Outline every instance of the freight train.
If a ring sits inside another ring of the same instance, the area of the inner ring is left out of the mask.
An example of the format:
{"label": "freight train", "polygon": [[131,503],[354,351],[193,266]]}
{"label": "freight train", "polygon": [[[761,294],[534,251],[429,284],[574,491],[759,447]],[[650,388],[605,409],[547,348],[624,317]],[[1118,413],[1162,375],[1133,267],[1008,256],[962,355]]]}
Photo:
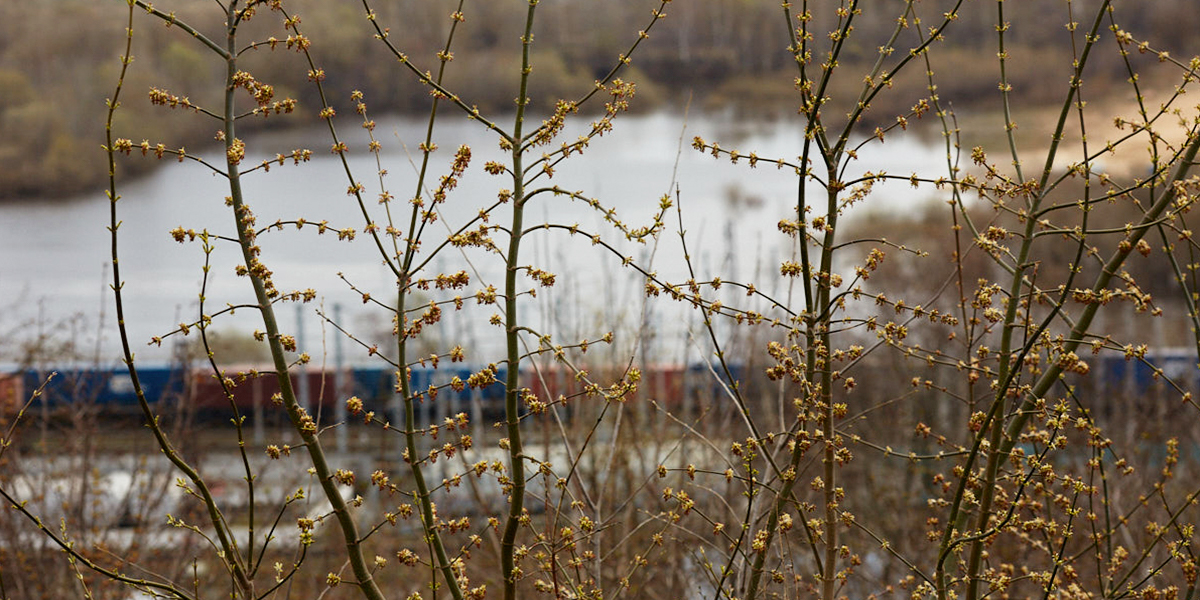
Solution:
{"label": "freight train", "polygon": [[[50,378],[50,370],[26,369],[0,369],[0,414],[9,414],[29,401],[35,390],[43,390],[30,406],[43,414],[60,414],[74,410],[89,410],[101,415],[136,415],[141,413],[129,374],[123,367],[62,369]],[[1164,381],[1165,376],[1185,391],[1200,393],[1200,370],[1194,349],[1157,349],[1147,353],[1145,360],[1128,360],[1117,354],[1087,357],[1092,372],[1078,381],[1081,393],[1106,398],[1131,398],[1143,402],[1177,394]],[[397,420],[400,405],[394,370],[389,367],[357,366],[340,370],[310,368],[292,374],[292,384],[301,402],[328,415],[335,411],[335,404],[356,395],[368,409]],[[490,385],[475,387],[466,384],[481,368],[444,364],[439,368],[413,367],[409,384],[426,419],[466,412],[474,418],[502,416],[505,396],[505,369],[499,366]],[[146,396],[159,413],[186,410],[198,415],[226,418],[233,412],[220,383],[207,368],[178,365],[139,368],[139,378]],[[652,398],[674,412],[727,395],[728,378],[705,364],[650,366],[642,375],[637,398]],[[586,386],[563,367],[522,368],[521,383],[542,402],[582,394]],[[234,378],[233,404],[244,416],[269,407],[278,387],[273,374],[256,377]],[[742,390],[777,389],[764,377],[762,368],[736,364],[730,371]],[[614,381],[620,374],[594,370],[592,379],[603,384]]]}

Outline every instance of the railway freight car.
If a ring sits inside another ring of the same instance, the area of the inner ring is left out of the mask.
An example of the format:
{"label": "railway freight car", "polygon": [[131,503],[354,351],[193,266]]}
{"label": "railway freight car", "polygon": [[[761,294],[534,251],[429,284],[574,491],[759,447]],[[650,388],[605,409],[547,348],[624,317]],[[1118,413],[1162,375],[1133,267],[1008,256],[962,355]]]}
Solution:
{"label": "railway freight car", "polygon": [[[124,367],[97,368],[93,367],[54,369],[26,369],[6,374],[0,384],[0,398],[7,409],[15,409],[30,401],[30,410],[58,415],[73,410],[85,410],[114,415],[126,415],[141,412],[132,380]],[[150,367],[138,370],[140,384],[148,402],[154,405],[175,405],[187,398],[189,377],[187,370],[181,367]]]}

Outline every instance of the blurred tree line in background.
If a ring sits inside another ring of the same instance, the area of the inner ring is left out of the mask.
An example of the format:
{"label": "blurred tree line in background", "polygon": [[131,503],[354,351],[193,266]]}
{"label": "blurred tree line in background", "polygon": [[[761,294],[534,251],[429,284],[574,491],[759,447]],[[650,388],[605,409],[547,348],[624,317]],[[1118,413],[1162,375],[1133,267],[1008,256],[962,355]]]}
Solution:
{"label": "blurred tree line in background", "polygon": [[[0,199],[74,194],[96,188],[105,177],[100,116],[117,70],[122,15],[103,0],[58,0],[51,2],[0,0],[0,165]],[[779,45],[778,2],[761,0],[678,0],[669,7],[670,24],[645,41],[627,78],[639,84],[639,109],[650,110],[664,102],[679,102],[691,95],[694,107],[764,117],[795,112],[797,101],[791,55]],[[576,97],[607,70],[656,3],[645,0],[552,0],[543,3],[533,46],[557,50],[535,54],[532,97],[537,110],[545,111],[559,97]],[[201,105],[211,105],[223,74],[204,55],[206,49],[160,27],[137,38],[133,55],[140,66],[127,86],[137,94],[126,99],[116,127],[126,135],[194,150],[211,142],[216,124],[201,116],[182,123],[167,111],[150,111],[146,93],[153,83]],[[326,70],[334,104],[344,104],[352,88],[361,89],[374,108],[399,113],[428,110],[429,91],[393,70],[375,68],[380,61],[393,61],[372,38],[359,1],[299,0],[293,2],[311,38],[320,42],[313,49]],[[493,0],[470,4],[448,73],[449,87],[470,103],[486,109],[504,109],[517,95],[513,66],[520,63],[518,34],[525,15],[517,3]],[[986,112],[999,107],[995,38],[997,11],[995,2],[974,2],[965,7],[951,41],[932,54],[941,100]],[[1029,104],[1056,101],[1060,83],[1069,77],[1070,51],[1061,30],[1071,18],[1058,0],[1023,0],[1007,31],[1008,51],[1018,64],[1033,66],[1008,75],[1018,98]],[[384,22],[406,22],[405,28],[390,32],[417,65],[433,69],[456,3],[445,0],[397,0],[375,7]],[[1146,1],[1125,15],[1122,27],[1140,37],[1152,33],[1172,51],[1200,33],[1200,15],[1191,0]],[[297,54],[261,52],[250,70],[276,88],[276,98],[296,97],[309,123],[317,117],[313,87],[295,79]],[[912,69],[894,83],[902,90],[878,99],[865,118],[887,122],[929,93],[923,73]],[[894,24],[875,11],[858,18],[843,61],[874,62],[878,50],[866,41],[883,38]],[[1116,53],[1103,53],[1090,63],[1089,93],[1101,93],[1126,76]],[[862,82],[834,80],[830,88],[831,110],[842,110],[855,97]],[[609,3],[646,4],[646,11],[606,9]],[[183,4],[184,0],[163,0],[154,6],[168,12]],[[1097,0],[1076,0],[1079,15],[1094,9]],[[150,169],[152,161],[123,163],[122,168]],[[220,22],[198,23],[201,30],[219,32]],[[267,118],[257,122],[263,128],[284,120]],[[930,12],[946,0],[926,0]],[[138,49],[167,48],[154,54]]]}

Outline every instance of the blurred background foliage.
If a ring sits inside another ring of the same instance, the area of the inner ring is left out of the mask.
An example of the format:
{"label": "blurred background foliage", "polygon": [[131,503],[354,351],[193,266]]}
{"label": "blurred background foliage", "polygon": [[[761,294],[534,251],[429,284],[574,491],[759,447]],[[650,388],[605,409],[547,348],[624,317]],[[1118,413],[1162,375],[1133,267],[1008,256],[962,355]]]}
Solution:
{"label": "blurred background foliage", "polygon": [[[58,0],[51,2],[0,0],[0,165],[0,199],[61,196],[96,189],[106,178],[101,144],[105,100],[112,92],[122,43],[124,11],[116,0]],[[795,67],[775,30],[784,26],[777,2],[758,0],[685,0],[670,5],[667,23],[641,46],[634,67],[624,77],[639,84],[638,110],[648,110],[692,97],[693,107],[757,117],[787,116],[796,113]],[[543,4],[535,35],[534,108],[544,111],[559,98],[579,97],[607,71],[645,25],[656,2],[648,0],[552,0]],[[211,142],[216,124],[200,115],[182,115],[150,105],[145,92],[153,85],[211,107],[223,67],[206,48],[148,20],[135,34],[135,64],[116,123],[119,136],[196,150]],[[358,0],[290,0],[285,6],[302,16],[302,28],[327,74],[334,104],[345,106],[351,89],[363,90],[374,114],[423,112],[429,105],[429,92],[398,67],[373,37]],[[465,27],[458,33],[446,81],[461,97],[485,111],[508,111],[517,92],[511,66],[518,62],[523,11],[518,1],[467,2]],[[969,2],[944,42],[931,54],[941,97],[957,110],[998,110],[995,2]],[[1060,34],[1070,17],[1062,0],[1022,0],[1020,10],[1010,10],[1009,51],[1020,70],[1008,73],[1018,99],[1029,105],[1053,103],[1070,66],[1069,37]],[[374,5],[380,22],[391,29],[391,40],[419,66],[433,70],[456,3],[448,0],[394,0]],[[276,88],[276,97],[294,96],[299,100],[302,117],[258,119],[257,127],[305,125],[315,120],[315,90],[305,82],[306,65],[293,52],[261,50],[245,53],[242,67]],[[1189,0],[1157,0],[1117,14],[1121,27],[1139,37],[1151,37],[1168,52],[1200,35],[1200,15]],[[929,93],[922,69],[912,69],[894,83],[900,93],[883,94],[865,117],[885,124]],[[845,62],[873,63],[878,49],[865,44],[895,27],[885,10],[858,17],[843,63],[843,73],[862,72]],[[1085,84],[1093,98],[1117,87],[1125,72],[1115,51],[1097,55]],[[185,0],[156,1],[159,10],[179,12],[205,32],[219,32],[221,14]],[[842,111],[857,98],[862,81],[835,78],[830,87],[831,111]],[[277,15],[264,11],[247,26],[283,38]],[[950,0],[928,0],[918,5],[931,21]],[[1075,0],[1076,14],[1088,14],[1098,0]],[[149,169],[153,161],[123,161],[121,169]],[[817,62],[827,40],[816,40]],[[1153,61],[1152,55],[1133,55],[1135,61]]]}

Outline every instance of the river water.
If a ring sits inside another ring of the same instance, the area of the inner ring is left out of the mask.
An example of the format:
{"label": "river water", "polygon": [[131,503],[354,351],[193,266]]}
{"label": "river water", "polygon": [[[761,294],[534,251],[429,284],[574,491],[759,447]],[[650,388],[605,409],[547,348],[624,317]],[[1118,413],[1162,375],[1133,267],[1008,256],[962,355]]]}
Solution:
{"label": "river water", "polygon": [[[762,164],[755,169],[691,149],[694,135],[746,153],[797,160],[802,133],[799,122],[745,121],[722,116],[654,114],[620,117],[611,133],[594,141],[585,153],[560,164],[549,184],[585,192],[633,227],[648,224],[664,193],[680,199],[691,259],[698,279],[755,280],[759,288],[779,292],[778,264],[792,253],[791,241],[775,228],[779,220],[794,215],[797,181],[793,173]],[[117,338],[112,316],[109,267],[108,202],[101,192],[70,198],[51,198],[0,205],[0,257],[0,331],[9,337],[5,349],[11,355],[13,340],[27,340],[41,332],[74,339],[109,360],[117,357]],[[120,256],[130,332],[140,359],[168,361],[170,343],[160,348],[145,345],[183,322],[196,321],[205,257],[198,242],[177,244],[168,233],[176,227],[233,235],[233,218],[224,204],[224,180],[196,164],[170,161],[146,177],[122,182]],[[531,326],[568,336],[598,337],[615,322],[635,331],[653,327],[659,340],[686,340],[685,318],[665,300],[644,308],[642,279],[584,238],[540,231],[525,241],[521,262],[559,274],[555,288],[526,303]],[[314,288],[327,309],[339,304],[350,327],[387,331],[389,318],[367,304],[338,274],[375,298],[389,299],[394,278],[382,263],[369,236],[360,235],[351,243],[292,228],[260,237],[264,263],[273,270],[280,290]],[[265,133],[250,140],[245,166],[301,146],[313,149],[313,161],[297,166],[286,164],[244,178],[247,198],[261,225],[300,218],[362,230],[363,217],[347,191],[348,181],[322,129]],[[472,147],[473,161],[430,233],[442,236],[475,215],[512,181],[483,172],[486,160],[504,161],[495,136],[473,121],[449,118],[439,122],[432,182],[447,171],[455,148],[464,143]],[[546,194],[529,205],[526,227],[553,220],[597,232],[666,278],[678,281],[687,277],[674,210],[658,243],[639,247],[622,241],[593,208]],[[945,172],[944,151],[912,134],[865,147],[847,175],[869,171],[937,176]],[[399,117],[379,120],[377,131],[388,189],[401,200],[414,194],[416,145],[423,139],[424,119]],[[218,243],[210,258],[206,312],[250,301],[249,282],[233,273],[241,258],[234,244]],[[502,266],[497,257],[452,250],[431,264],[436,270],[468,270],[473,275],[468,294],[488,283],[502,289]],[[332,353],[334,334],[316,314],[317,303],[299,309],[283,307],[283,326],[293,333],[304,329],[304,349],[315,355]],[[342,119],[355,177],[366,185],[369,199],[378,194],[377,168],[359,128]],[[932,196],[896,181],[878,187],[860,210],[903,211]],[[487,349],[499,331],[486,325],[491,309],[447,321],[449,330],[469,344]],[[255,330],[255,315],[245,310],[217,322],[216,329]],[[589,121],[581,116],[564,134],[573,141]],[[347,350],[350,362],[366,359],[365,351]],[[224,164],[218,151],[201,155],[214,164]],[[371,204],[374,221],[384,223],[381,207]],[[491,222],[507,225],[508,216],[500,212]],[[432,249],[437,238],[427,234],[424,249]],[[152,160],[136,155],[120,160]],[[407,230],[407,214],[397,226]]]}

